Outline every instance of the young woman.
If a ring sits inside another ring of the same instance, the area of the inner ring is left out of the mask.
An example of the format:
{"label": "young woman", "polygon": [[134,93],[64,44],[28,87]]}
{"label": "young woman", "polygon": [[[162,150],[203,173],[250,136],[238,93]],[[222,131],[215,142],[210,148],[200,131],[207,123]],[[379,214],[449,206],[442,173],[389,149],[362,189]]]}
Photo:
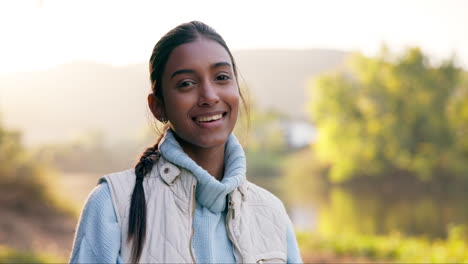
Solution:
{"label": "young woman", "polygon": [[270,193],[246,180],[246,163],[243,149],[232,132],[237,119],[241,97],[237,80],[237,70],[233,56],[221,36],[205,24],[195,21],[179,25],[161,38],[154,48],[149,64],[152,93],[148,95],[148,105],[156,119],[165,124],[164,133],[156,143],[145,151],[134,168],[104,176],[90,195],[80,218],[70,261],[74,263],[229,263],[237,262],[250,263],[286,262],[291,263],[302,262],[292,227],[283,205],[280,200]]}

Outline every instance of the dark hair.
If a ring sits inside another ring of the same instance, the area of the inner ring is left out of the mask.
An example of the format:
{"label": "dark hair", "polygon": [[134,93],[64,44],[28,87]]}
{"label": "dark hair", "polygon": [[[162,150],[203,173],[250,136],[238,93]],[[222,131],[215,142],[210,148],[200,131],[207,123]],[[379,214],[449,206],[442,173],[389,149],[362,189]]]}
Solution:
{"label": "dark hair", "polygon": [[[192,42],[200,38],[206,38],[214,41],[221,45],[228,53],[232,62],[234,73],[237,81],[238,74],[236,64],[230,51],[222,37],[213,29],[204,23],[197,21],[196,20],[191,22],[182,24],[176,27],[163,36],[156,44],[153,50],[149,63],[149,69],[152,93],[164,103],[162,88],[162,76],[169,57],[173,50],[177,47],[183,44]],[[141,256],[146,234],[146,204],[143,186],[143,179],[146,174],[150,172],[153,166],[160,156],[157,146],[161,138],[160,136],[155,144],[144,151],[135,167],[136,181],[132,196],[129,219],[128,236],[128,242],[133,241],[132,250],[132,263],[138,262]],[[242,92],[240,94],[241,100],[243,101],[246,112],[248,112]]]}

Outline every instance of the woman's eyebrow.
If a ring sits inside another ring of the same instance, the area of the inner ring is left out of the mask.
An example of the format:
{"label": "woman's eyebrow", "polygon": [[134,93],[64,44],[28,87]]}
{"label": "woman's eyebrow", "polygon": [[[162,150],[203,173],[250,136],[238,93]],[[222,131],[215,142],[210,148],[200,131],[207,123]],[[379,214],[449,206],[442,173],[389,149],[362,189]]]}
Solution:
{"label": "woman's eyebrow", "polygon": [[223,61],[215,63],[211,66],[212,70],[214,68],[225,66],[227,66],[231,67],[231,64],[227,62]]}
{"label": "woman's eyebrow", "polygon": [[193,73],[196,71],[189,69],[180,69],[182,70],[178,70],[174,72],[171,76],[171,79],[175,76],[179,74],[189,73]]}
{"label": "woman's eyebrow", "polygon": [[[195,71],[191,69],[181,69],[176,71],[171,75],[171,79],[175,76],[179,74],[190,73],[195,73]],[[231,67],[231,64],[229,62],[221,61],[222,62],[218,62],[211,65],[211,68],[214,69],[214,68],[226,66]]]}

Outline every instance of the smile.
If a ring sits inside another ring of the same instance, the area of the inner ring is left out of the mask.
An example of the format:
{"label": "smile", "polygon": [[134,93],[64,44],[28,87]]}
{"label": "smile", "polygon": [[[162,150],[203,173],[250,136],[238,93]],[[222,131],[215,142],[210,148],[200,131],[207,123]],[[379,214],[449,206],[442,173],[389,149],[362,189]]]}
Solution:
{"label": "smile", "polygon": [[218,113],[216,114],[204,115],[191,118],[198,123],[205,123],[214,122],[221,119],[222,118],[228,113],[226,112],[222,112],[224,113]]}

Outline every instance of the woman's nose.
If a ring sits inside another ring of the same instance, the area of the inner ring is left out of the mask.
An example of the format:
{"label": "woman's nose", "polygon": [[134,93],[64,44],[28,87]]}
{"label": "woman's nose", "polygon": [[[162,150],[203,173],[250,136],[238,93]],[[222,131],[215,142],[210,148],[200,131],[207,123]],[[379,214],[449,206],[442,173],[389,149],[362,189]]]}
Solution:
{"label": "woman's nose", "polygon": [[199,102],[199,106],[210,106],[215,104],[219,101],[219,97],[216,85],[210,82],[204,82],[201,87],[200,91]]}

